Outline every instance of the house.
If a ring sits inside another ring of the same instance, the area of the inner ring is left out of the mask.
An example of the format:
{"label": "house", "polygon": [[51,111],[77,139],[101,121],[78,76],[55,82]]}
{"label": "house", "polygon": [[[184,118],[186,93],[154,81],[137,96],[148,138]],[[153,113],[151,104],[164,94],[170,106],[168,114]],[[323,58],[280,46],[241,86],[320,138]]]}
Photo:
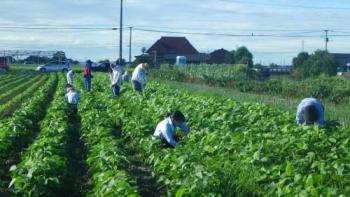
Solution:
{"label": "house", "polygon": [[223,49],[220,49],[216,50],[209,54],[209,58],[207,62],[207,63],[212,64],[221,64],[225,63],[226,56],[230,53],[229,51],[222,48]]}
{"label": "house", "polygon": [[174,64],[176,61],[176,56],[185,56],[188,63],[192,63],[194,64],[204,62],[208,59],[208,55],[203,53],[199,53],[187,39],[186,37],[162,37],[154,43],[146,52],[146,53],[136,57],[137,60],[147,62],[167,63]]}
{"label": "house", "polygon": [[337,61],[338,62],[340,67],[345,67],[349,66],[350,68],[350,54],[340,53],[331,53]]}

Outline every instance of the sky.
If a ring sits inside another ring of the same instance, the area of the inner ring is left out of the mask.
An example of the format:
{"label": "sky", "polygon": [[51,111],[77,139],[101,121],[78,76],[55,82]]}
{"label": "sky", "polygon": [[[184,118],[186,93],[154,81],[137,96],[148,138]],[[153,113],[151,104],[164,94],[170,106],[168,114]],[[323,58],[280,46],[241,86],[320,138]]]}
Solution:
{"label": "sky", "polygon": [[[346,0],[325,1],[321,0],[148,0],[124,0],[124,19],[123,58],[128,59],[129,55],[129,27],[133,26],[132,56],[141,54],[141,47],[148,48],[162,36],[185,36],[198,51],[206,53],[222,48],[233,50],[241,46],[246,46],[253,54],[255,63],[268,64],[272,63],[283,64],[290,64],[293,57],[303,50],[311,53],[318,49],[325,49],[325,30],[329,30],[329,39],[328,48],[330,52],[345,53],[350,53],[350,26],[348,21],[350,17],[350,2]],[[119,28],[120,0],[1,0],[0,25],[0,50],[25,50],[64,50],[68,57],[83,61],[87,59],[98,60],[108,59],[115,60],[119,54],[119,32],[111,28]]]}

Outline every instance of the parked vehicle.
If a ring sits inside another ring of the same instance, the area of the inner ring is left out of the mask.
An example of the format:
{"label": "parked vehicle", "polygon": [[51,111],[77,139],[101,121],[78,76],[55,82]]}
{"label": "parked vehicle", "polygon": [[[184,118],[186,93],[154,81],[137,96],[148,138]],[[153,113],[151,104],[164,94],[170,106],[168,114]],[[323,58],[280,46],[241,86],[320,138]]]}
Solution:
{"label": "parked vehicle", "polygon": [[110,68],[110,63],[108,62],[103,62],[105,63],[93,64],[92,67],[92,71],[96,71],[107,72]]}
{"label": "parked vehicle", "polygon": [[249,79],[260,80],[264,80],[268,78],[269,76],[270,78],[270,69],[266,67],[261,67],[263,68],[252,68],[247,71],[247,76]]}
{"label": "parked vehicle", "polygon": [[5,71],[9,70],[9,63],[7,58],[5,57],[0,57],[0,70],[7,70]]}
{"label": "parked vehicle", "polygon": [[68,71],[70,68],[70,66],[68,62],[59,62],[61,63],[55,62],[51,62],[46,64],[40,65],[36,68],[36,71],[45,72],[55,72],[59,71],[64,72],[68,72]]}

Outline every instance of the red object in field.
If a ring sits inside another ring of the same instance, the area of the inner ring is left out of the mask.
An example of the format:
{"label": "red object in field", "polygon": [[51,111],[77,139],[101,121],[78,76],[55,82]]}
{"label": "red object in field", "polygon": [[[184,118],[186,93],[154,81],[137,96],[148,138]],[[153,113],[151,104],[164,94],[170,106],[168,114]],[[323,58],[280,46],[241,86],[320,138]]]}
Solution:
{"label": "red object in field", "polygon": [[0,57],[0,69],[3,69],[8,70],[9,68],[9,66],[8,61],[6,57]]}

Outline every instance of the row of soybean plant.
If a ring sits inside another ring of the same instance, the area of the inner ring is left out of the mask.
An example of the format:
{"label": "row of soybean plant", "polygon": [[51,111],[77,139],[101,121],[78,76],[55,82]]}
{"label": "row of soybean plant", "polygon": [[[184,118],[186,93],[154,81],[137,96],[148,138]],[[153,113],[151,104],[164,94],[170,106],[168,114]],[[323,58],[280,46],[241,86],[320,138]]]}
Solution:
{"label": "row of soybean plant", "polygon": [[49,76],[45,75],[39,75],[35,77],[34,76],[34,81],[31,80],[28,82],[18,86],[18,88],[15,88],[15,91],[10,91],[0,96],[0,104],[3,103],[0,107],[0,117],[2,118],[10,116],[19,106],[34,94],[35,94],[38,89],[44,84],[45,84]]}
{"label": "row of soybean plant", "polygon": [[[111,115],[107,113],[106,95],[101,94],[100,90],[102,89],[101,83],[97,82],[93,84],[93,92],[82,92],[82,100],[79,106],[79,113],[81,117],[81,136],[88,151],[86,163],[92,178],[91,190],[88,196],[139,196],[137,188],[125,170],[129,162],[121,146],[122,141],[118,138],[117,133],[113,125],[114,121],[111,119]],[[99,81],[99,74],[95,74],[95,81]],[[80,80],[78,87],[82,88]]]}
{"label": "row of soybean plant", "polygon": [[[151,83],[146,90],[146,94],[142,97],[127,89],[117,102],[111,103],[108,109],[125,122],[122,127],[126,142],[134,143],[145,156],[145,160],[151,165],[159,179],[168,189],[169,194],[216,195],[256,195],[269,194],[273,195],[290,193],[299,194],[307,193],[312,194],[326,193],[333,194],[345,194],[349,193],[349,187],[343,187],[348,182],[342,175],[350,173],[350,169],[345,162],[349,156],[345,147],[349,145],[349,131],[345,128],[320,128],[313,126],[300,126],[294,123],[292,115],[264,105],[251,103],[238,103],[230,99],[217,99],[199,96],[181,92],[159,84]],[[179,108],[188,115],[188,119],[192,129],[189,135],[181,141],[179,146],[172,150],[161,150],[158,142],[151,139],[152,134],[157,123],[169,112]],[[326,150],[333,150],[325,155]]]}
{"label": "row of soybean plant", "polygon": [[23,102],[22,106],[13,113],[12,116],[7,118],[0,121],[0,126],[1,130],[0,135],[0,176],[1,184],[0,186],[2,189],[7,182],[8,176],[8,169],[15,161],[22,149],[29,145],[29,144],[35,136],[37,131],[38,124],[37,123],[44,118],[47,107],[51,100],[53,95],[56,90],[57,82],[57,76],[54,74],[50,74],[48,77],[47,82],[36,91],[32,96]]}
{"label": "row of soybean plant", "polygon": [[63,98],[65,91],[65,79],[61,76],[60,76],[57,90],[44,118],[40,124],[40,132],[33,144],[26,150],[21,159],[21,162],[15,166],[11,167],[12,180],[9,187],[15,195],[32,196],[59,196],[65,194],[70,186],[69,183],[70,174],[69,169],[69,153],[70,131],[72,127],[69,120],[69,114],[71,111],[69,107]]}

